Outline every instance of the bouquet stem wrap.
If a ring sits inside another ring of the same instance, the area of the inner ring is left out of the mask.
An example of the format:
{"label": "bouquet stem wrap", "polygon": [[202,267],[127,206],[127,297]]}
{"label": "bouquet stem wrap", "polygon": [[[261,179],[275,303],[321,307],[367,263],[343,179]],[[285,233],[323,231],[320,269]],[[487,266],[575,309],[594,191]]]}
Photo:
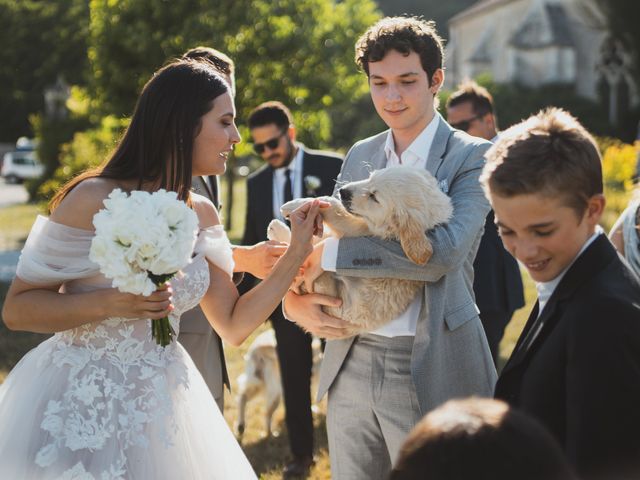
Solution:
{"label": "bouquet stem wrap", "polygon": [[[162,317],[164,318],[151,320],[151,328],[152,336],[160,346],[165,347],[170,344],[176,334],[173,328],[170,324],[168,316]],[[176,274],[156,275],[149,273],[149,277],[158,288],[163,285]]]}

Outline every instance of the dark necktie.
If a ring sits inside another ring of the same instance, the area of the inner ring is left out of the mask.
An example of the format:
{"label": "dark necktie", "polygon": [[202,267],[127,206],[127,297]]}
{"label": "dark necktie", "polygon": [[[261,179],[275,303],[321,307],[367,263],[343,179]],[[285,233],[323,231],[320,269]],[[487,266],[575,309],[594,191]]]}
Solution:
{"label": "dark necktie", "polygon": [[292,200],[293,200],[293,194],[291,176],[291,171],[288,167],[285,171],[285,173],[284,196],[283,194],[284,203],[286,203]]}

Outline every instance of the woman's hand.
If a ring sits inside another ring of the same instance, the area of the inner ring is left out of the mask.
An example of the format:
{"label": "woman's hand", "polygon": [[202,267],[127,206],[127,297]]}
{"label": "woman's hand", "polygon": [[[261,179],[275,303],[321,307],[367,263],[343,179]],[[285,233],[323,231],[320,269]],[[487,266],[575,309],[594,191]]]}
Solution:
{"label": "woman's hand", "polygon": [[299,257],[301,262],[313,251],[312,239],[314,235],[321,235],[322,231],[321,227],[322,223],[322,218],[319,214],[319,210],[322,204],[327,202],[321,202],[318,198],[304,204],[291,213],[289,218],[291,225],[291,241],[289,249]]}
{"label": "woman's hand", "polygon": [[169,283],[165,283],[149,296],[137,295],[121,292],[116,289],[112,289],[104,290],[105,294],[104,303],[104,314],[105,318],[117,317],[135,319],[160,319],[169,315],[173,310],[172,297],[173,291]]}
{"label": "woman's hand", "polygon": [[264,241],[252,246],[233,246],[234,272],[247,272],[260,279],[264,279],[270,272],[277,261],[286,251],[288,244],[276,241]]}
{"label": "woman's hand", "polygon": [[324,272],[321,265],[322,253],[323,253],[324,241],[322,241],[314,245],[312,253],[308,256],[301,266],[299,274],[294,281],[290,289],[294,291],[298,295],[306,293],[314,293],[313,284],[318,277]]}

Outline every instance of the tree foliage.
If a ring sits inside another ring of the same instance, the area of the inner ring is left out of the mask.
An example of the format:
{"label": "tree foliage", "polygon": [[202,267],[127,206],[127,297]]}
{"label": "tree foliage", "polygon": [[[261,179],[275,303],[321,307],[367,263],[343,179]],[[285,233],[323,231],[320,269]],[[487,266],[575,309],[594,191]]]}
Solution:
{"label": "tree foliage", "polygon": [[453,16],[477,2],[477,0],[450,0],[446,1],[436,0],[378,0],[381,9],[385,15],[399,15],[406,14],[420,16],[424,16],[426,19],[435,20],[438,32],[444,37],[448,37],[448,27],[447,23]]}
{"label": "tree foliage", "polygon": [[86,0],[0,0],[0,17],[3,23],[0,32],[0,80],[0,141],[14,142],[19,136],[32,134],[28,115],[44,110],[44,89],[56,82],[56,78],[60,75],[69,83],[77,84],[84,82],[87,63],[86,53],[87,49],[86,40],[89,22],[89,10]]}
{"label": "tree foliage", "polygon": [[[283,0],[276,2],[265,0],[187,0],[179,2],[157,2],[153,0],[91,0],[90,55],[93,74],[93,92],[102,114],[129,115],[140,89],[153,72],[168,59],[178,56],[187,49],[200,44],[215,47],[229,54],[236,63],[238,117],[241,124],[253,107],[266,100],[280,100],[292,108],[301,139],[315,146],[327,145],[332,137],[334,124],[340,126],[339,136],[345,145],[353,140],[343,133],[347,126],[339,121],[347,116],[353,117],[352,105],[367,94],[366,78],[357,71],[353,59],[355,39],[379,17],[373,0]],[[366,119],[371,110],[365,103],[362,116]]]}

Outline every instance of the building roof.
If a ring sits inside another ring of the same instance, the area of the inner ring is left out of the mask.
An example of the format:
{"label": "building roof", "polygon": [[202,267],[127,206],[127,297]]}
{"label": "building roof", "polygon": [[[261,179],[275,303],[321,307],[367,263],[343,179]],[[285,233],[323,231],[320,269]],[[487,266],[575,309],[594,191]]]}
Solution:
{"label": "building roof", "polygon": [[454,16],[449,20],[448,24],[451,25],[469,17],[473,17],[488,10],[499,7],[505,4],[520,0],[480,0],[468,8],[462,11]]}
{"label": "building roof", "polygon": [[514,32],[510,40],[510,45],[523,49],[532,49],[550,46],[570,47],[574,46],[570,31],[570,23],[563,6],[559,4],[553,4],[545,3],[541,9],[537,9],[531,10],[522,23]]}

